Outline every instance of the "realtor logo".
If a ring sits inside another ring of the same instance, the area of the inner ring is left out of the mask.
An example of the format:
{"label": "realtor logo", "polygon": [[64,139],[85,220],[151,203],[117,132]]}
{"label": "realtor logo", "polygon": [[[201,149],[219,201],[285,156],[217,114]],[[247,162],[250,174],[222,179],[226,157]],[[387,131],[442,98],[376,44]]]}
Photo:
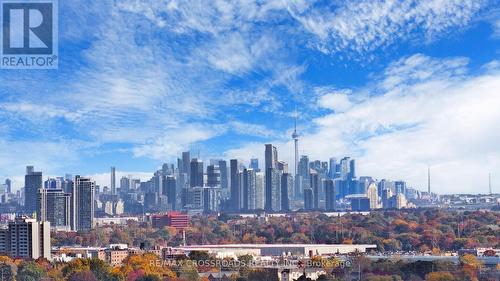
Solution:
{"label": "realtor logo", "polygon": [[12,69],[52,69],[57,68],[58,64],[57,49],[58,51],[57,40],[58,25],[57,18],[57,0],[1,0],[1,19],[2,24],[1,41],[1,68]]}

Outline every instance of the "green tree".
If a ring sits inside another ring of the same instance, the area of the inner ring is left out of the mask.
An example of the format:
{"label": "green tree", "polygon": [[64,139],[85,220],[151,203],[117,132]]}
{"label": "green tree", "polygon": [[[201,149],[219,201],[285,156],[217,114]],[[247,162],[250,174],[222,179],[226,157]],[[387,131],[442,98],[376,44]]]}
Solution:
{"label": "green tree", "polygon": [[28,262],[21,265],[18,272],[17,279],[19,281],[38,281],[47,276],[47,273],[34,262]]}
{"label": "green tree", "polygon": [[12,281],[14,280],[15,272],[13,267],[14,266],[5,262],[0,264],[0,280],[5,281]]}

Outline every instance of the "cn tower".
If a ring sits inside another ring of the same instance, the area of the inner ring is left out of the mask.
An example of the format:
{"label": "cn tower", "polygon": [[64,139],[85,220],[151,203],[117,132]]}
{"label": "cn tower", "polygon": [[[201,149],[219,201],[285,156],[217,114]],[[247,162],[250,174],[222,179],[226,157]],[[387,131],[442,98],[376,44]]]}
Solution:
{"label": "cn tower", "polygon": [[294,172],[294,176],[295,178],[298,173],[298,138],[299,136],[297,132],[297,111],[295,108],[294,119],[294,131],[292,134],[292,139],[294,140],[295,150],[295,155]]}

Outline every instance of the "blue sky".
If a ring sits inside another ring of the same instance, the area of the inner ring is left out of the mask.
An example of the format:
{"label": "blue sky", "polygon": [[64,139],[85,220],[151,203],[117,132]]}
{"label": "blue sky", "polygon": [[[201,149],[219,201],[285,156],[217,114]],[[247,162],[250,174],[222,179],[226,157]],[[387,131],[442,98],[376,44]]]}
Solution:
{"label": "blue sky", "polygon": [[359,174],[381,178],[404,179],[417,188],[425,187],[427,166],[433,170],[433,184],[439,193],[487,191],[487,173],[492,172],[496,191],[500,181],[500,8],[498,1],[304,1],[300,0],[184,1],[110,1],[71,0],[59,2],[59,69],[31,71],[0,70],[0,179],[13,176],[16,186],[21,186],[25,165],[33,164],[47,175],[58,175],[66,173],[92,175],[102,184],[107,184],[109,166],[115,165],[121,173],[145,177],[164,162],[172,162],[184,150],[200,151],[201,158],[237,157],[247,161],[252,157],[263,157],[264,143],[272,142],[278,147],[280,157],[292,164],[293,150],[290,138],[295,105],[299,111],[300,151],[316,160],[350,155],[358,159]]}

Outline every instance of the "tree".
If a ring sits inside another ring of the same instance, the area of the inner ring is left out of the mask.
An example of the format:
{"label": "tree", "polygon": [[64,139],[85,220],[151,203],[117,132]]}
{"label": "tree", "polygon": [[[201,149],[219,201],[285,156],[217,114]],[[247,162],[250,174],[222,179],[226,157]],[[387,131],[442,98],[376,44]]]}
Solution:
{"label": "tree", "polygon": [[441,272],[432,272],[426,275],[425,280],[428,281],[454,281],[455,279],[455,277],[449,272],[443,271],[439,271]]}
{"label": "tree", "polygon": [[47,276],[47,273],[42,269],[34,262],[30,262],[23,264],[20,266],[18,274],[16,279],[19,281],[38,281]]}
{"label": "tree", "polygon": [[82,270],[84,271],[73,272],[68,279],[68,281],[98,281],[95,275],[89,270]]}
{"label": "tree", "polygon": [[149,274],[150,275],[145,275],[135,280],[137,281],[161,281],[161,280],[157,275]]}
{"label": "tree", "polygon": [[111,269],[108,263],[96,258],[94,258],[89,260],[89,267],[92,272],[95,276],[98,281],[107,281],[111,279]]}
{"label": "tree", "polygon": [[199,278],[199,274],[196,268],[196,267],[193,266],[189,264],[188,264],[181,266],[181,271],[180,278],[187,280],[198,280]]}
{"label": "tree", "polygon": [[481,266],[481,264],[477,258],[477,257],[471,254],[466,254],[460,257],[460,263],[464,266],[468,266],[472,268],[477,269]]}
{"label": "tree", "polygon": [[207,261],[211,260],[211,257],[208,253],[204,251],[191,251],[188,256],[190,260],[197,261]]}
{"label": "tree", "polygon": [[14,281],[15,271],[14,272],[14,267],[15,265],[7,263],[8,262],[4,262],[0,264],[0,280],[5,281]]}

